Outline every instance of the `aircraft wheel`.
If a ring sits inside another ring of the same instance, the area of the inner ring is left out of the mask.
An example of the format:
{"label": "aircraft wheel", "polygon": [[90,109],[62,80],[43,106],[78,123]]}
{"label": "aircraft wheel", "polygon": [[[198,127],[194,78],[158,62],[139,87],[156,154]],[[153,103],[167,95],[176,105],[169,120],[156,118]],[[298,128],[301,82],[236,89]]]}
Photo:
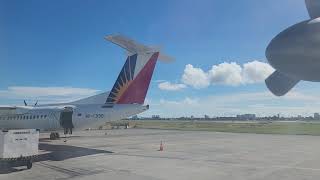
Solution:
{"label": "aircraft wheel", "polygon": [[50,140],[56,140],[60,138],[60,137],[59,133],[55,132],[52,132],[50,135]]}
{"label": "aircraft wheel", "polygon": [[50,136],[50,140],[55,140],[55,133],[51,133]]}
{"label": "aircraft wheel", "polygon": [[57,132],[55,133],[56,139],[59,139],[60,137],[59,133]]}

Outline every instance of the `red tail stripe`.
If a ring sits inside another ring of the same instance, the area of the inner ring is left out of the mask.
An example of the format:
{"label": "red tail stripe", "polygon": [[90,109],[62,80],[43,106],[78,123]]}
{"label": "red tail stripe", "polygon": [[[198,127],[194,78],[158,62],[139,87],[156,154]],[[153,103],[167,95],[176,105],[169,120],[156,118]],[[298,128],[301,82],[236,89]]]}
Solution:
{"label": "red tail stripe", "polygon": [[139,104],[143,104],[146,96],[153,73],[159,54],[160,53],[155,53],[150,59],[144,67],[139,73],[120,98],[117,104],[131,104],[135,103]]}

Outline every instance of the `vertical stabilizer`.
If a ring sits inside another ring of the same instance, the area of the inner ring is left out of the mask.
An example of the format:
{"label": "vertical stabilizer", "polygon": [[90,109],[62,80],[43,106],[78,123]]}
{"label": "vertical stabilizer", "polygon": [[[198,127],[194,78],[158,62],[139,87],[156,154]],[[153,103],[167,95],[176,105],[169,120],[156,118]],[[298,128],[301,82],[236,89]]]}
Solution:
{"label": "vertical stabilizer", "polygon": [[106,104],[143,104],[146,96],[153,73],[159,56],[159,52],[153,50],[153,49],[135,42],[134,41],[119,35],[114,36],[108,36],[106,39],[124,48],[128,51],[130,55],[128,56],[126,61],[112,89],[107,99]]}

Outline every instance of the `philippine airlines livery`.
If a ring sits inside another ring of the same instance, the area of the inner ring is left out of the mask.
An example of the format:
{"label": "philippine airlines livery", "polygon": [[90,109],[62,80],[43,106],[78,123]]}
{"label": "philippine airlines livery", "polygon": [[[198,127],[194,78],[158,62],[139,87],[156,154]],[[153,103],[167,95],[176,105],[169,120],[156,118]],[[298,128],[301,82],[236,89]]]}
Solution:
{"label": "philippine airlines livery", "polygon": [[72,128],[84,128],[97,126],[107,121],[114,120],[119,120],[145,111],[149,109],[149,105],[144,105],[144,101],[147,93],[154,69],[158,58],[164,61],[169,61],[172,59],[167,56],[160,54],[159,50],[139,44],[127,38],[120,35],[112,35],[105,38],[128,51],[128,56],[126,61],[111,91],[100,94],[73,102],[67,103],[40,105],[28,106],[25,102],[25,106],[12,106],[0,107],[0,129],[36,129],[56,131],[63,128],[65,133],[72,133]]}

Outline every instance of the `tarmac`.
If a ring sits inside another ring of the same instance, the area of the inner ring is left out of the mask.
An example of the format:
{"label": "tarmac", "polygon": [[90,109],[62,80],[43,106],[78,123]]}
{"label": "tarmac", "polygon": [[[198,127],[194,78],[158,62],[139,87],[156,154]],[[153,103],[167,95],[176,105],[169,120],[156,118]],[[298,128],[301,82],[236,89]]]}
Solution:
{"label": "tarmac", "polygon": [[[246,134],[211,132],[155,130],[145,129],[122,129],[120,130],[94,131],[77,131],[64,143],[64,139],[51,141],[48,133],[41,133],[40,150],[40,155],[35,161],[32,169],[28,170],[24,167],[9,168],[0,170],[0,180],[32,180],[70,179],[91,180],[95,179],[140,180],[196,180],[249,180],[253,179],[266,180],[307,180],[320,178],[320,137],[316,136],[276,135]],[[164,151],[158,151],[162,140]]]}

